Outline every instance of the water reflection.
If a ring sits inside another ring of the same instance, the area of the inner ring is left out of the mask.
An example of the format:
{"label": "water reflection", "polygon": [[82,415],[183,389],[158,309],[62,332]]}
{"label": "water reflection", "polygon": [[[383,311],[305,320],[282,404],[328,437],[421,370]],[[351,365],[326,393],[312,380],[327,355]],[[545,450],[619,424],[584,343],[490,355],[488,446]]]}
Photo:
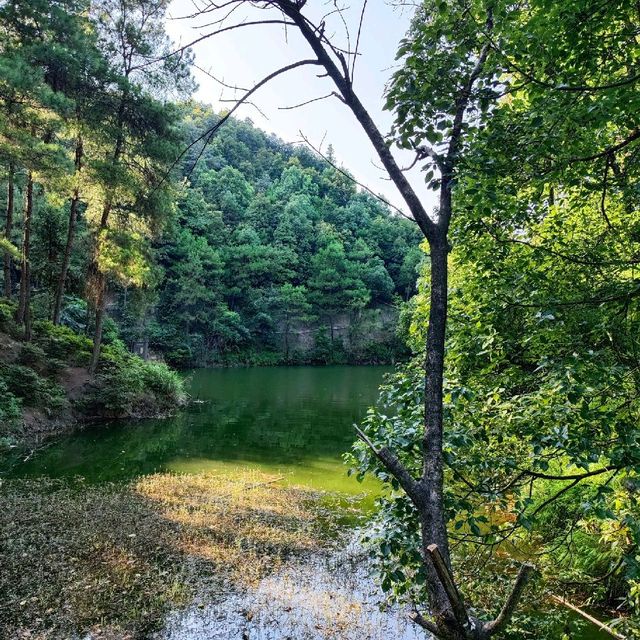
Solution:
{"label": "water reflection", "polygon": [[340,457],[353,441],[352,424],[362,419],[368,406],[375,402],[378,387],[388,367],[345,367],[296,367],[223,370],[197,370],[190,374],[190,393],[196,401],[189,409],[168,420],[151,420],[138,423],[113,423],[105,427],[89,429],[57,441],[23,464],[17,464],[6,474],[17,476],[84,476],[88,481],[123,480],[160,470],[183,472],[225,472],[246,466],[283,474],[288,482],[325,490],[358,493],[364,488],[347,476]]}

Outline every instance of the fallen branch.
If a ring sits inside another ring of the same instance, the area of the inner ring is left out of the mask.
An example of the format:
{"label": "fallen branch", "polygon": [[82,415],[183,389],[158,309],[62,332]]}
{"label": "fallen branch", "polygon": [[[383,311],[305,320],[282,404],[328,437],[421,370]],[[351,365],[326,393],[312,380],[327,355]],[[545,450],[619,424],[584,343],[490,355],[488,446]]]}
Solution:
{"label": "fallen branch", "polygon": [[602,631],[620,640],[627,640],[626,637],[620,634],[613,629],[589,614],[587,612],[573,604],[561,596],[553,595],[550,597],[557,603],[573,611],[594,625]]}

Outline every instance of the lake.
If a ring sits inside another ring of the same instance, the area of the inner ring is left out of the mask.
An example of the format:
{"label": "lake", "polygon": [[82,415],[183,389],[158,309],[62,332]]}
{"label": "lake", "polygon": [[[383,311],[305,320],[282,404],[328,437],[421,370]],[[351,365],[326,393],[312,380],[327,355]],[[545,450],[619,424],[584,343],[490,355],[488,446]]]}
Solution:
{"label": "lake", "polygon": [[316,489],[354,494],[377,486],[370,480],[361,484],[347,474],[341,458],[356,437],[352,425],[362,419],[377,397],[377,389],[389,367],[332,366],[219,369],[203,369],[190,372],[188,387],[194,403],[187,409],[170,419],[117,422],[84,430],[56,440],[38,452],[26,462],[14,462],[5,475],[16,477],[60,477],[81,476],[90,482],[126,480],[157,471],[222,473],[248,467],[283,476],[284,482]]}
{"label": "lake", "polygon": [[[87,482],[124,481],[159,471],[186,473],[210,472],[223,474],[250,468],[281,476],[283,483],[351,495],[364,494],[362,506],[370,506],[380,487],[372,478],[360,483],[348,475],[342,457],[355,439],[353,425],[364,417],[368,407],[375,403],[379,386],[390,367],[333,366],[329,367],[285,367],[194,370],[188,374],[188,388],[194,403],[171,419],[136,422],[126,421],[86,429],[51,442],[25,462],[15,458],[5,462],[2,475],[10,477],[84,477]],[[600,640],[608,637],[592,627],[573,637],[583,640]],[[573,614],[567,612],[567,619],[576,619]]]}

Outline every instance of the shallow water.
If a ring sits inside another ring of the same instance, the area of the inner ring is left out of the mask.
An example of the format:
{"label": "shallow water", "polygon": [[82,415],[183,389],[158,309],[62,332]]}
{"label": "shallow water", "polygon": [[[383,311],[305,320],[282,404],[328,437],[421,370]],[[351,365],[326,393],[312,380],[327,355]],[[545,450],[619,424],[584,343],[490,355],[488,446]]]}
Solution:
{"label": "shallow water", "polygon": [[158,640],[345,640],[423,640],[428,636],[407,619],[408,610],[395,606],[385,606],[381,591],[370,575],[367,557],[355,540],[344,548],[331,553],[317,554],[264,579],[254,588],[242,593],[236,593],[214,604],[195,604],[189,608],[170,617],[166,629],[158,636]]}
{"label": "shallow water", "polygon": [[248,467],[283,476],[284,482],[322,490],[353,494],[375,489],[376,485],[371,480],[361,484],[347,475],[342,456],[354,440],[353,424],[363,418],[368,407],[376,401],[378,387],[389,367],[296,367],[196,370],[189,374],[189,390],[195,404],[171,419],[137,422],[117,422],[79,432],[55,441],[25,462],[14,460],[10,470],[5,461],[5,473],[10,476],[31,477],[44,475],[52,477],[82,476],[91,482],[126,480],[157,471],[222,473]]}
{"label": "shallow water", "polygon": [[[281,476],[283,483],[349,495],[364,494],[363,507],[371,504],[380,487],[370,479],[361,484],[347,474],[341,458],[354,440],[353,424],[361,420],[376,399],[378,387],[389,368],[340,366],[197,370],[190,373],[188,385],[194,404],[171,419],[116,422],[88,429],[53,441],[26,461],[17,453],[0,460],[0,477],[83,477],[89,482],[124,481],[157,471],[231,473],[247,467]],[[233,593],[221,603],[194,606],[172,616],[162,640],[248,639],[257,640],[383,639],[412,640],[426,637],[406,621],[406,612],[395,608],[379,611],[383,595],[370,576],[361,553],[351,545],[347,549],[293,564],[244,593]],[[609,637],[592,628],[571,636],[575,640],[599,640]]]}

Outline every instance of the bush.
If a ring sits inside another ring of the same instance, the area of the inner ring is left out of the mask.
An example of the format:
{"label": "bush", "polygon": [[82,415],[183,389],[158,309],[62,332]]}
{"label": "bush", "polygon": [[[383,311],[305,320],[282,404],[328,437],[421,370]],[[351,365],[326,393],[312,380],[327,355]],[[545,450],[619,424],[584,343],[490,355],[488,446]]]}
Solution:
{"label": "bush", "polygon": [[48,358],[66,361],[69,366],[88,366],[91,357],[92,343],[88,337],[76,333],[71,329],[65,326],[55,325],[49,321],[41,321],[34,323],[35,343],[42,348]]}
{"label": "bush", "polygon": [[18,362],[21,364],[37,370],[45,370],[47,367],[47,355],[41,347],[33,343],[23,343],[18,358]]}
{"label": "bush", "polygon": [[0,330],[15,337],[21,336],[21,331],[15,321],[15,315],[17,310],[17,306],[16,304],[6,300],[0,300]]}
{"label": "bush", "polygon": [[147,362],[125,350],[120,343],[104,347],[98,372],[91,389],[82,402],[82,410],[88,414],[112,417],[124,416],[145,417],[169,412],[184,403],[186,399],[183,382],[178,374],[161,363]]}
{"label": "bush", "polygon": [[37,372],[29,367],[19,364],[0,364],[0,382],[3,382],[9,392],[14,396],[20,399],[25,405],[33,407],[43,407],[50,413],[63,408],[67,406],[68,402],[62,387],[53,381],[40,376]]}
{"label": "bush", "polygon": [[5,381],[0,378],[0,439],[5,435],[11,432],[12,428],[17,426],[21,415],[21,402],[15,395],[11,393]]}

